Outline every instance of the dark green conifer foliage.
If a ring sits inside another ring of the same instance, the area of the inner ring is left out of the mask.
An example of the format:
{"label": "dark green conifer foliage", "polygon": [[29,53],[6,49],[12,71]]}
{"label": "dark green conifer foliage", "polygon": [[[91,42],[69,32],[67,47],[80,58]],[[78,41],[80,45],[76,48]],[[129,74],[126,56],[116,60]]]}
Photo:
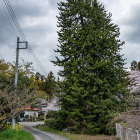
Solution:
{"label": "dark green conifer foliage", "polygon": [[137,64],[137,67],[140,72],[140,60]]}
{"label": "dark green conifer foliage", "polygon": [[[71,131],[81,133],[104,133],[107,127],[106,125],[114,113],[125,110],[126,108],[126,102],[125,98],[129,95],[129,90],[126,88],[129,83],[128,78],[125,78],[129,75],[123,69],[124,64],[124,60],[120,54],[121,47],[124,43],[119,40],[119,27],[111,22],[111,14],[106,12],[103,6],[95,0],[66,0],[66,2],[62,2],[58,3],[60,12],[58,17],[58,27],[61,29],[57,32],[59,37],[58,39],[59,43],[58,48],[55,52],[59,52],[62,57],[60,58],[56,57],[57,61],[51,61],[56,65],[63,67],[63,70],[59,71],[59,76],[64,77],[65,81],[61,82],[62,95],[61,93],[61,110],[59,114],[56,119],[58,124],[57,128],[69,127]],[[62,114],[62,116],[58,116]]]}
{"label": "dark green conifer foliage", "polygon": [[138,66],[137,61],[133,60],[131,63],[131,70],[138,70]]}
{"label": "dark green conifer foliage", "polygon": [[51,70],[47,77],[45,81],[45,90],[47,94],[49,94],[50,97],[52,97],[54,92],[55,92],[56,88],[56,85],[55,78],[52,71]]}

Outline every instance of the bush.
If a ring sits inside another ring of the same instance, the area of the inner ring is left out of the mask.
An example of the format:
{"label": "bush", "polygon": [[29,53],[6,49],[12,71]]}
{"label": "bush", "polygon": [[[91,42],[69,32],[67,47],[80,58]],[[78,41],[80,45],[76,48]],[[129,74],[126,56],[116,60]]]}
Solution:
{"label": "bush", "polygon": [[48,126],[52,128],[54,128],[55,127],[56,121],[54,118],[49,118],[51,119],[46,119],[45,122],[46,126]]}
{"label": "bush", "polygon": [[[52,113],[53,116],[52,118],[48,119],[45,120],[46,127],[47,126],[48,126],[54,129],[60,130],[60,132],[63,128],[67,128],[69,123],[69,119],[68,121],[67,117],[68,119],[68,115],[66,111],[58,110],[60,111],[54,111],[52,112],[52,111],[48,113]],[[66,119],[63,119],[64,118]]]}
{"label": "bush", "polygon": [[26,115],[23,117],[28,118],[29,118],[29,115]]}
{"label": "bush", "polygon": [[[13,129],[12,128],[12,123],[8,122],[3,128],[2,131],[9,130]],[[14,128],[16,132],[17,132],[23,129],[23,128],[20,124],[16,123],[15,124],[15,128]]]}
{"label": "bush", "polygon": [[37,118],[39,118],[39,120],[44,120],[44,115],[41,115]]}
{"label": "bush", "polygon": [[[55,111],[55,116],[54,117],[57,123],[55,125],[55,129],[60,130],[61,132],[62,129],[67,127],[68,125],[66,124],[69,124],[69,120],[67,119],[68,117],[68,115],[66,111],[60,110],[56,112]],[[63,119],[64,118],[66,119]]]}
{"label": "bush", "polygon": [[7,123],[2,129],[2,131],[7,130],[12,128],[12,123],[11,122],[7,122]]}
{"label": "bush", "polygon": [[46,115],[50,118],[54,118],[57,111],[48,111],[48,115]]}
{"label": "bush", "polygon": [[31,119],[29,118],[27,118],[26,121],[31,121]]}

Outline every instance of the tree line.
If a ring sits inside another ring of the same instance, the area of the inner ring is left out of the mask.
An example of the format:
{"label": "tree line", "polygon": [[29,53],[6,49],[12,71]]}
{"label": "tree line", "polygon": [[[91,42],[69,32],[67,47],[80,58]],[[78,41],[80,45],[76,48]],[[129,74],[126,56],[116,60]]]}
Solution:
{"label": "tree line", "polygon": [[[19,68],[18,73],[18,77],[17,88],[22,90],[24,88],[29,88],[33,90],[36,89],[36,90],[41,92],[45,94],[50,97],[52,97],[53,94],[57,88],[57,81],[56,83],[55,78],[52,71],[50,71],[47,77],[46,77],[38,72],[37,71],[35,75],[34,72],[35,71],[32,65],[34,63],[30,62],[26,62],[22,59],[20,60],[22,60],[18,67]],[[0,60],[0,89],[3,89],[8,86],[9,86],[10,84],[12,89],[14,89],[14,86],[13,87],[12,85],[14,85],[15,76],[15,63],[5,62],[5,60],[1,59]]]}
{"label": "tree line", "polygon": [[19,64],[18,77],[17,87],[14,87],[15,75],[15,63],[6,62],[2,59],[0,59],[0,132],[1,132],[3,128],[7,123],[9,121],[14,117],[15,118],[19,116],[21,112],[23,112],[25,107],[31,106],[31,108],[35,108],[35,103],[38,102],[38,99],[43,98],[43,99],[52,98],[52,97],[55,92],[57,88],[57,83],[53,74],[51,70],[50,72],[47,77],[46,77],[38,73],[34,74],[34,69],[31,62],[26,62],[22,59],[21,64]]}

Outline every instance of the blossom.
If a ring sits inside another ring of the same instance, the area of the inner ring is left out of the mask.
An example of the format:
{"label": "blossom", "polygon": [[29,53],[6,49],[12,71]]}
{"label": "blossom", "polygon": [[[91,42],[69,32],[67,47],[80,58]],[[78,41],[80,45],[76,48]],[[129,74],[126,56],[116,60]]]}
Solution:
{"label": "blossom", "polygon": [[48,111],[53,110],[51,111],[56,110],[58,110],[58,106],[57,103],[58,99],[55,95],[54,97],[49,104],[48,100],[47,103],[47,107],[46,108],[42,108],[42,111],[46,111],[44,112],[48,113]]}
{"label": "blossom", "polygon": [[136,85],[132,85],[131,88],[130,94],[131,93],[138,93],[140,90],[140,71],[134,70],[133,70],[128,73],[130,73],[129,78],[130,78],[131,84],[135,84]]}

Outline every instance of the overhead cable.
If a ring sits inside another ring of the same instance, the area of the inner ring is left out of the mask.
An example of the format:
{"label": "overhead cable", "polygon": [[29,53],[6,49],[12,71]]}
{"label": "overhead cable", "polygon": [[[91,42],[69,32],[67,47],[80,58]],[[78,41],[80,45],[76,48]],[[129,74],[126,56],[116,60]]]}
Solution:
{"label": "overhead cable", "polygon": [[9,17],[3,4],[1,0],[1,3],[3,7],[5,13],[10,23],[10,25],[11,25],[14,32],[17,38],[17,36],[16,32],[13,26]]}
{"label": "overhead cable", "polygon": [[[15,14],[14,13],[13,9],[12,9],[11,5],[8,0],[3,0],[4,3],[13,21],[21,37],[23,41],[27,41],[25,36],[17,19]],[[46,71],[37,57],[29,44],[28,45],[28,50],[32,56],[35,60],[38,65],[46,76],[47,76],[47,72]]]}

